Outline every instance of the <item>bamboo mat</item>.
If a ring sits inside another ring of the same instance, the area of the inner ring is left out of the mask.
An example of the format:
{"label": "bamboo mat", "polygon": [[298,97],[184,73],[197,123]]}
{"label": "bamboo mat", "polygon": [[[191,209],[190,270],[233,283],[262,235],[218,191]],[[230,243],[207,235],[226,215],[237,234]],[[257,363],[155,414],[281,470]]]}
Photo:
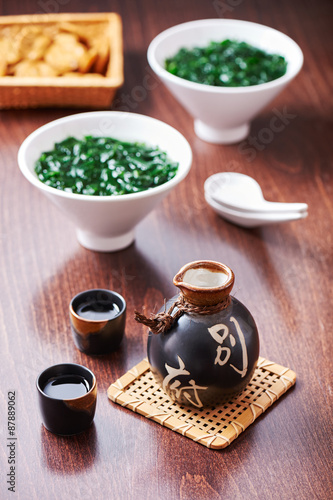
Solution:
{"label": "bamboo mat", "polygon": [[107,391],[109,399],[118,404],[144,416],[209,448],[220,449],[227,447],[233,441],[266,410],[272,405],[289,389],[296,383],[296,374],[291,370],[266,359],[260,357],[252,379],[244,390],[236,397],[220,406],[200,409],[187,406],[182,406],[170,400],[156,382],[150,370],[148,360],[144,359],[115,382],[111,384]]}

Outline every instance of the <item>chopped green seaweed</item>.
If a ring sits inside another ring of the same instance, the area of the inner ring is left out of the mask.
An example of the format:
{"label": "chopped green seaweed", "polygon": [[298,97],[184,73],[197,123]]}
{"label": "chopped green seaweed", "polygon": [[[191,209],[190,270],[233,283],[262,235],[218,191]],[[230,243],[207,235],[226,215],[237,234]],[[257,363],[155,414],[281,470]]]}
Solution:
{"label": "chopped green seaweed", "polygon": [[202,47],[196,47],[192,49],[182,48],[172,57],[165,60],[165,67],[167,71],[181,78],[197,83],[215,86],[230,87],[237,87],[257,85],[277,79],[286,73],[287,63],[282,56],[275,54],[269,54],[262,50],[246,43],[227,39],[221,42],[212,41],[208,46]]}
{"label": "chopped green seaweed", "polygon": [[108,137],[99,137],[87,136],[82,140],[70,137],[61,142],[57,143],[52,151],[44,152],[35,165],[35,171],[39,179],[48,186],[71,193],[102,196],[128,194],[146,190],[163,184],[175,176],[178,168],[178,163],[170,161],[166,153],[157,148],[141,143],[124,142]]}

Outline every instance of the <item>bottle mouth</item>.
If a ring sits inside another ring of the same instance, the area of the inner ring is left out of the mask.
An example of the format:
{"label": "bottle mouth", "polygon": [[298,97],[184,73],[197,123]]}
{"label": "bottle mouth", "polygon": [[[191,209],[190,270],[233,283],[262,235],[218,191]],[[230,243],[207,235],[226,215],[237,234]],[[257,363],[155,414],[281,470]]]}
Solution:
{"label": "bottle mouth", "polygon": [[174,285],[179,288],[187,301],[193,304],[200,305],[212,305],[217,304],[225,299],[231,292],[234,282],[234,274],[232,270],[224,264],[214,261],[202,260],[189,263],[182,267],[173,280]]}

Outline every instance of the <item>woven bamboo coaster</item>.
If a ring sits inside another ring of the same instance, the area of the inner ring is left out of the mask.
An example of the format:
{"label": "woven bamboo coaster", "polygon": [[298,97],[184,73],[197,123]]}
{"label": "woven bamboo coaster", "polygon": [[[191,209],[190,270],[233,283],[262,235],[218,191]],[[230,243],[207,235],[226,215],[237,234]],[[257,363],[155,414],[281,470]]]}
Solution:
{"label": "woven bamboo coaster", "polygon": [[156,383],[150,370],[148,360],[145,359],[108,387],[108,397],[115,402],[195,441],[209,448],[218,449],[225,448],[234,440],[268,408],[280,398],[296,381],[296,374],[291,370],[260,357],[257,367],[251,380],[247,386],[237,397],[218,407],[200,409],[179,405],[171,401],[164,392]]}

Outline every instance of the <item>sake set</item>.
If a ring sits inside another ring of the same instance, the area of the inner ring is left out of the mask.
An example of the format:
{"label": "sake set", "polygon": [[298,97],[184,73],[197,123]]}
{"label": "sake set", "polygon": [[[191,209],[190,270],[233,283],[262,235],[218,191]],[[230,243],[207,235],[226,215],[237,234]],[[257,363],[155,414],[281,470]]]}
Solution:
{"label": "sake set", "polygon": [[[237,299],[230,295],[235,279],[233,271],[227,266],[216,261],[205,260],[186,263],[174,277],[173,282],[179,289],[179,294],[169,299],[157,314],[148,317],[136,311],[135,320],[148,326],[147,354],[151,371],[157,383],[173,403],[200,408],[217,406],[230,400],[243,390],[251,379],[259,358],[259,335],[254,319],[246,307]],[[39,375],[37,381],[40,405],[45,427],[56,434],[75,434],[84,430],[92,423],[95,412],[97,393],[95,376],[85,367],[73,364],[62,364],[48,368]],[[69,304],[70,323],[75,344],[79,350],[88,355],[102,355],[111,352],[119,347],[125,333],[126,307],[125,299],[117,293],[101,289],[93,289],[77,294]]]}

